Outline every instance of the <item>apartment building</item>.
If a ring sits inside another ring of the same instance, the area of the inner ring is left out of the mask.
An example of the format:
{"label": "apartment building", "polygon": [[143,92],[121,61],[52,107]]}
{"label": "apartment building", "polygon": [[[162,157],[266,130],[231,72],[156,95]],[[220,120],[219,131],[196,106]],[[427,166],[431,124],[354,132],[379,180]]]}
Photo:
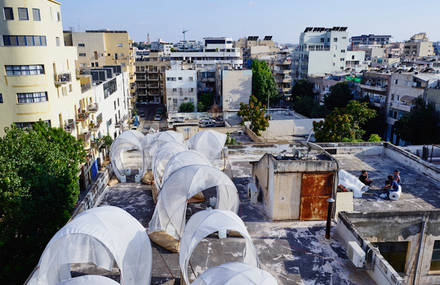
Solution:
{"label": "apartment building", "polygon": [[271,64],[271,69],[275,79],[280,95],[289,100],[291,95],[292,85],[293,80],[291,76],[292,70],[292,59],[290,55],[290,51],[288,49],[284,49],[279,51],[275,60]]}
{"label": "apartment building", "polygon": [[353,48],[361,46],[377,45],[382,46],[390,43],[390,39],[393,37],[390,35],[379,35],[370,34],[366,35],[354,36],[350,39],[352,49]]}
{"label": "apartment building", "polygon": [[410,39],[410,40],[404,43],[404,56],[409,57],[416,57],[414,58],[432,56],[435,56],[433,44],[432,43],[427,36],[426,33],[420,33],[413,35]]}
{"label": "apartment building", "polygon": [[221,74],[221,90],[222,106],[224,119],[233,125],[239,124],[241,120],[237,114],[240,108],[240,103],[248,104],[250,97],[252,93],[252,70],[224,70]]}
{"label": "apartment building", "polygon": [[165,74],[166,70],[170,69],[170,62],[165,60],[162,56],[163,52],[154,52],[150,51],[147,56],[143,56],[135,62],[136,70],[136,86],[137,102],[144,102],[156,104],[165,104],[166,100],[166,85]]}
{"label": "apartment building", "polygon": [[31,127],[33,123],[41,120],[47,122],[53,127],[59,127],[71,130],[73,135],[79,135],[83,132],[81,124],[75,124],[82,98],[80,82],[76,75],[75,61],[77,60],[77,48],[64,46],[60,4],[55,1],[29,0],[25,1],[11,0],[1,1],[0,34],[0,135],[4,135],[4,127],[14,124],[23,128]]}
{"label": "apartment building", "polygon": [[64,31],[64,40],[67,45],[77,47],[79,68],[81,69],[99,67],[106,65],[121,65],[124,71],[128,72],[130,81],[131,93],[134,94],[135,90],[135,54],[133,48],[133,43],[127,31],[107,30],[88,30],[84,32],[78,32]]}
{"label": "apartment building", "polygon": [[[347,49],[349,45],[347,27],[335,27],[331,28],[315,27],[307,27],[300,36],[299,45],[293,53],[293,75],[294,79],[306,78],[310,76],[321,76],[338,72],[341,72],[353,69],[351,58],[355,55],[351,52],[347,59]],[[350,63],[347,67],[346,63],[348,58]],[[359,58],[363,57],[360,53]]]}
{"label": "apartment building", "polygon": [[165,71],[166,81],[166,104],[168,113],[174,113],[179,111],[179,108],[182,103],[190,102],[194,103],[195,111],[197,110],[197,71],[194,69],[187,69],[187,67],[174,65],[171,69]]}

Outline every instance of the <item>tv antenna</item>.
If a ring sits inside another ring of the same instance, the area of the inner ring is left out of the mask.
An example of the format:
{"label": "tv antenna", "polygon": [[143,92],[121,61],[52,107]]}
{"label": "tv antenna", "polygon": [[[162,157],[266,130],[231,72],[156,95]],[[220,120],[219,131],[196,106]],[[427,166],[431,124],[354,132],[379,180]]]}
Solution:
{"label": "tv antenna", "polygon": [[186,41],[186,33],[190,30],[185,30],[185,28],[182,32],[184,41]]}

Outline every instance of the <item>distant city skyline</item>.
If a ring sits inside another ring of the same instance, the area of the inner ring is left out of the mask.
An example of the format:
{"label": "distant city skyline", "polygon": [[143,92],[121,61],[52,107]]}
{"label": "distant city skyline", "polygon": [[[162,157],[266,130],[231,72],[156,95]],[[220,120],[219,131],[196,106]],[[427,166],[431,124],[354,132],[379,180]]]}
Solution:
{"label": "distant city skyline", "polygon": [[154,1],[130,0],[126,1],[106,0],[104,5],[103,1],[77,0],[73,1],[62,1],[63,25],[65,30],[83,31],[90,29],[106,29],[127,30],[134,41],[145,41],[149,33],[151,42],[161,38],[172,43],[183,39],[182,30],[189,30],[185,39],[198,40],[208,36],[231,36],[234,40],[251,35],[261,36],[272,35],[275,42],[283,43],[298,43],[300,33],[308,26],[328,27],[339,26],[347,26],[350,36],[365,34],[391,34],[393,42],[406,40],[415,33],[426,32],[430,40],[435,41],[440,40],[440,32],[431,20],[436,18],[440,5],[439,0],[429,0],[419,1],[417,10],[411,9],[415,2],[407,0],[369,0],[365,6],[356,2],[344,0],[338,1],[317,0],[309,1],[285,0],[200,0],[178,1]]}

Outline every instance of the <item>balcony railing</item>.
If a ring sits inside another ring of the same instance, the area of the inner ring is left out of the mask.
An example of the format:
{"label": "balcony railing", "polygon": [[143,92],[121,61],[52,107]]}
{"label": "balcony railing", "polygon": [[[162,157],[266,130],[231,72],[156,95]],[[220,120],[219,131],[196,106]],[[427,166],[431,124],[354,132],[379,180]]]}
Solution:
{"label": "balcony railing", "polygon": [[400,110],[405,112],[409,112],[411,111],[411,107],[413,106],[409,105],[408,105],[400,103],[393,103],[395,102],[391,103],[391,108],[393,109]]}
{"label": "balcony railing", "polygon": [[375,91],[384,92],[386,92],[387,88],[386,87],[378,86],[373,86],[362,84],[360,84],[360,87],[363,89],[367,89]]}
{"label": "balcony railing", "polygon": [[74,129],[75,125],[75,123],[73,119],[70,119],[64,122],[64,130],[67,132],[72,133]]}
{"label": "balcony railing", "polygon": [[56,74],[55,80],[55,84],[57,85],[61,85],[66,84],[70,82],[71,82],[71,74],[69,73],[62,73],[57,75]]}
{"label": "balcony railing", "polygon": [[81,112],[77,113],[77,116],[76,121],[78,122],[82,122],[86,121],[89,116],[89,113],[83,110],[84,111],[79,111]]}
{"label": "balcony railing", "polygon": [[98,105],[97,103],[93,103],[91,104],[90,104],[88,108],[89,112],[90,112],[94,113],[98,111]]}
{"label": "balcony railing", "polygon": [[91,135],[90,136],[90,132],[84,132],[78,135],[78,139],[79,139],[87,143],[90,139]]}
{"label": "balcony railing", "polygon": [[93,122],[89,124],[89,129],[92,131],[98,131],[100,127],[102,122],[100,121],[95,122],[97,123]]}

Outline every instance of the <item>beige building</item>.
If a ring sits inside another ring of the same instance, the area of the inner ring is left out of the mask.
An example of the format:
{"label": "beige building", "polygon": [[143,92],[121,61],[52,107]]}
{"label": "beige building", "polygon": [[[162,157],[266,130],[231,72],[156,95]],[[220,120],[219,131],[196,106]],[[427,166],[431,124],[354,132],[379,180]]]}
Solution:
{"label": "beige building", "polygon": [[435,55],[433,45],[431,41],[430,42],[426,34],[427,33],[419,33],[411,37],[409,41],[405,42],[404,47],[404,55],[407,57],[420,57],[433,56]]}
{"label": "beige building", "polygon": [[4,135],[4,127],[15,124],[19,127],[29,127],[35,122],[40,120],[48,122],[52,127],[60,127],[70,130],[74,134],[81,135],[84,131],[85,124],[75,124],[75,120],[78,116],[80,111],[87,107],[82,99],[80,82],[77,78],[75,64],[77,57],[76,48],[64,46],[60,6],[56,1],[29,0],[25,1],[9,0],[3,0],[1,4],[2,15],[0,19],[0,98],[0,135]]}
{"label": "beige building", "polygon": [[78,63],[80,69],[101,67],[115,65],[121,65],[124,71],[128,72],[130,81],[131,93],[134,94],[135,90],[135,55],[133,49],[133,43],[127,31],[101,30],[89,30],[85,32],[76,32],[64,31],[64,40],[66,45],[77,47],[78,53]]}

